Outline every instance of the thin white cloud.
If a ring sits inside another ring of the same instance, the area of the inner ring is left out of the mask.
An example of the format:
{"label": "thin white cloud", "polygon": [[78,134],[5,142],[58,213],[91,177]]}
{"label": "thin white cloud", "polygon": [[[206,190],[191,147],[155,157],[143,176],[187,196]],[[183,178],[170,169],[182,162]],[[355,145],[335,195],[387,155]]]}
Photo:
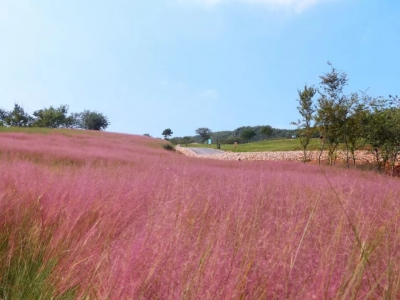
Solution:
{"label": "thin white cloud", "polygon": [[261,3],[265,4],[270,7],[275,9],[275,8],[279,9],[280,8],[286,8],[299,12],[303,11],[304,9],[315,5],[324,1],[325,0],[243,0],[244,2],[255,3]]}
{"label": "thin white cloud", "polygon": [[328,0],[177,0],[181,2],[192,3],[198,3],[203,4],[209,6],[214,6],[220,4],[238,3],[263,4],[267,7],[271,9],[288,9],[299,13],[300,12],[309,7],[313,6],[322,2],[326,1]]}
{"label": "thin white cloud", "polygon": [[200,96],[203,98],[211,99],[215,100],[219,98],[218,92],[216,90],[212,89],[207,89],[205,90],[204,90],[200,92]]}

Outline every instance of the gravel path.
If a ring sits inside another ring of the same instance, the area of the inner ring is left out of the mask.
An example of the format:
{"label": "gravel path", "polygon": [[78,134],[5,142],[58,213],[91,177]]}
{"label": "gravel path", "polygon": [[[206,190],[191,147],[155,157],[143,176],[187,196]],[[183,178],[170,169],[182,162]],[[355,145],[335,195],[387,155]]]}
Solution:
{"label": "gravel path", "polygon": [[[249,160],[264,160],[277,161],[281,160],[296,161],[303,161],[303,151],[284,151],[262,152],[224,152],[220,154],[204,155],[199,155],[190,150],[185,147],[178,146],[174,147],[177,151],[182,153],[188,156],[195,157],[216,159],[225,160],[240,160],[244,161]],[[374,162],[374,156],[370,152],[366,151],[356,151],[355,155],[356,157],[356,162],[368,163],[369,162]],[[319,151],[307,151],[307,157],[312,160],[318,160]],[[346,158],[346,153],[343,151],[338,151],[337,156],[337,162],[343,161],[344,162]],[[327,159],[327,153],[323,152],[321,159],[323,160]]]}
{"label": "gravel path", "polygon": [[217,149],[207,148],[201,148],[189,147],[191,148],[187,148],[196,154],[201,155],[209,155],[222,154],[225,152]]}

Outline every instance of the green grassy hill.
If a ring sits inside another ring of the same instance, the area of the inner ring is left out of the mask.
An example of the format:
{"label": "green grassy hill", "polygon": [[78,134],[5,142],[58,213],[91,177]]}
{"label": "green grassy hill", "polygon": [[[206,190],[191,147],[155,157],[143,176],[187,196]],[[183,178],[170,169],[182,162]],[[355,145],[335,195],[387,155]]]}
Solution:
{"label": "green grassy hill", "polygon": [[[266,140],[258,142],[238,144],[236,150],[233,144],[221,144],[221,150],[227,151],[246,152],[252,152],[275,151],[298,151],[303,150],[298,139],[278,139],[276,140]],[[320,145],[320,139],[312,139],[306,150],[318,150]],[[198,144],[194,143],[192,144],[188,144],[188,147],[217,148],[216,144],[207,145],[205,144]]]}

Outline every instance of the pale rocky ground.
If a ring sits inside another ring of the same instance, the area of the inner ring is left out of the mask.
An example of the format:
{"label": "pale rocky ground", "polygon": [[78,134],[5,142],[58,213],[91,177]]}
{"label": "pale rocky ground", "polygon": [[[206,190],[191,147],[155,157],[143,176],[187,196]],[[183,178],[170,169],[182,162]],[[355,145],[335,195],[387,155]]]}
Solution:
{"label": "pale rocky ground", "polygon": [[[190,150],[185,147],[177,146],[175,147],[176,151],[180,152],[188,156],[195,157],[216,159],[225,160],[239,160],[243,161],[250,160],[262,160],[277,161],[281,160],[296,161],[303,161],[303,151],[284,151],[262,152],[227,152],[219,154],[207,155],[199,155]],[[363,163],[374,162],[374,156],[370,152],[366,151],[356,151],[355,154],[356,159],[356,163]],[[318,160],[319,151],[307,151],[307,158],[314,161]],[[346,153],[342,151],[338,151],[337,156],[337,162],[345,162],[346,158]],[[322,154],[321,160],[327,160],[327,151]]]}

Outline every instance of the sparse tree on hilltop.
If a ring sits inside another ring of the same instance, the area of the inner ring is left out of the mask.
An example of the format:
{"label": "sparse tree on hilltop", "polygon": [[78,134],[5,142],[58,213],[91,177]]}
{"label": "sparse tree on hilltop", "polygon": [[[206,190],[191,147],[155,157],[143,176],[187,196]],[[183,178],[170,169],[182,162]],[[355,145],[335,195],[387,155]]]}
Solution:
{"label": "sparse tree on hilltop", "polygon": [[165,140],[169,140],[168,139],[173,133],[171,129],[169,128],[165,129],[162,133],[162,136],[163,134]]}
{"label": "sparse tree on hilltop", "polygon": [[68,109],[68,105],[61,105],[57,108],[50,107],[35,111],[33,115],[35,118],[31,126],[38,127],[56,128],[65,127],[71,127],[73,123],[73,117],[67,117]]}
{"label": "sparse tree on hilltop", "polygon": [[14,109],[12,111],[8,112],[3,110],[1,113],[3,115],[2,117],[2,121],[5,125],[9,126],[22,127],[27,127],[31,125],[32,121],[32,117],[27,113],[24,110],[19,104],[15,103],[14,105]]}
{"label": "sparse tree on hilltop", "polygon": [[85,111],[79,114],[74,115],[75,119],[74,123],[75,122],[78,128],[80,128],[88,130],[105,130],[110,124],[107,117],[103,115],[104,114],[98,112],[85,110]]}

